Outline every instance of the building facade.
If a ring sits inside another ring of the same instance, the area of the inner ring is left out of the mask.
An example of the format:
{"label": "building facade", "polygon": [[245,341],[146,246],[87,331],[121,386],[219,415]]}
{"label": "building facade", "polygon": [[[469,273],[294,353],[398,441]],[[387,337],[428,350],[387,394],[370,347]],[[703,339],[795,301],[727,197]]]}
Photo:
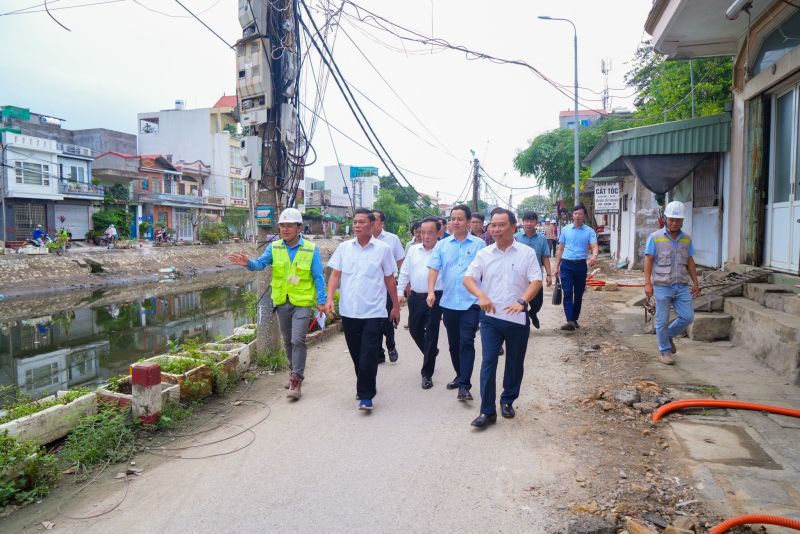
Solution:
{"label": "building facade", "polygon": [[330,207],[350,209],[346,213],[352,213],[353,206],[357,208],[362,207],[372,209],[378,197],[380,189],[380,184],[377,167],[344,165],[334,165],[324,167],[324,190],[330,191]]}

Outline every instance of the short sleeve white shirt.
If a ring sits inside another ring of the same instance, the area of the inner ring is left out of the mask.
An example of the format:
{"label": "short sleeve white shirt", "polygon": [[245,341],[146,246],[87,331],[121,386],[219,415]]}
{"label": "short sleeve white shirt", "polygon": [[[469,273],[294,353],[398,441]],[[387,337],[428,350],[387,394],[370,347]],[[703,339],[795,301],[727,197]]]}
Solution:
{"label": "short sleeve white shirt", "polygon": [[476,280],[483,291],[494,304],[496,313],[486,313],[487,316],[520,324],[526,324],[526,313],[508,314],[503,310],[508,306],[515,304],[523,295],[530,283],[535,280],[541,281],[542,277],[541,270],[535,251],[531,248],[515,240],[505,251],[501,251],[495,243],[480,250],[473,261],[467,269],[466,276],[470,276]]}
{"label": "short sleeve white shirt", "polygon": [[[411,291],[418,293],[427,293],[428,289],[428,279],[429,269],[427,265],[433,251],[433,247],[427,251],[422,243],[411,246],[401,267],[398,282],[397,292],[399,296],[403,295],[405,288],[410,285]],[[435,292],[443,289],[442,277],[437,277],[434,288]]]}
{"label": "short sleeve white shirt", "polygon": [[364,248],[354,239],[343,242],[336,248],[327,265],[341,273],[339,307],[340,314],[345,317],[361,319],[386,317],[386,296],[387,290],[384,279],[385,276],[393,276],[398,272],[390,247],[372,236],[370,240]]}
{"label": "short sleeve white shirt", "polygon": [[396,234],[382,230],[381,234],[377,235],[377,239],[389,246],[396,263],[405,258],[405,252],[401,241]]}

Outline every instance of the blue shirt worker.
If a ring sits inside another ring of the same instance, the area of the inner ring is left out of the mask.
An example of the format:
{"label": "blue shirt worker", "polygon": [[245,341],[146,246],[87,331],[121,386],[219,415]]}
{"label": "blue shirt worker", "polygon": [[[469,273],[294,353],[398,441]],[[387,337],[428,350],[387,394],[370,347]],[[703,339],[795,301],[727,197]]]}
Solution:
{"label": "blue shirt worker", "polygon": [[482,361],[480,375],[481,406],[479,415],[471,423],[474,427],[483,428],[496,422],[496,372],[501,348],[505,343],[506,351],[503,379],[503,390],[500,396],[501,414],[504,418],[512,418],[516,415],[512,403],[519,397],[529,336],[529,328],[525,311],[528,304],[542,288],[542,276],[539,262],[533,249],[515,240],[516,217],[511,211],[497,207],[492,213],[490,227],[495,243],[479,251],[466,273],[464,284],[468,291],[477,298],[481,313],[480,325],[482,346]]}
{"label": "blue shirt worker", "polygon": [[286,208],[281,212],[278,223],[281,240],[270,243],[259,259],[250,259],[244,254],[231,254],[228,259],[231,263],[245,267],[252,271],[272,266],[271,294],[277,316],[286,354],[290,364],[290,371],[287,397],[296,400],[301,397],[301,384],[304,379],[307,352],[306,345],[306,337],[314,308],[319,312],[323,312],[327,297],[322,262],[318,248],[310,241],[305,240],[300,236],[303,226],[302,216],[296,208]]}
{"label": "blue shirt worker", "polygon": [[42,225],[36,225],[35,229],[33,232],[32,239],[38,246],[42,246],[44,238],[46,234],[42,229]]}
{"label": "blue shirt worker", "polygon": [[[546,283],[549,288],[552,283],[552,279],[550,259],[550,246],[549,241],[545,235],[537,232],[539,217],[537,213],[532,211],[523,212],[523,228],[515,236],[515,240],[530,247],[535,251],[539,264],[541,270],[546,271]],[[540,322],[538,318],[538,313],[541,309],[543,305],[543,290],[537,292],[529,306],[528,313],[532,324],[536,329],[540,329]]]}
{"label": "blue shirt worker", "polygon": [[384,325],[387,321],[386,296],[387,290],[394,304],[387,320],[394,326],[399,323],[400,313],[395,276],[397,272],[397,264],[390,247],[372,235],[372,228],[376,218],[375,214],[366,208],[360,208],[354,211],[353,224],[355,238],[339,245],[327,264],[332,269],[328,283],[328,298],[325,308],[326,313],[333,312],[335,292],[341,287],[339,305],[346,344],[354,366],[357,382],[358,409],[369,412],[373,409],[373,399],[376,394],[376,379]]}
{"label": "blue shirt worker", "polygon": [[[661,363],[669,365],[675,364],[673,356],[677,351],[673,338],[682,333],[693,320],[693,310],[692,297],[698,296],[700,291],[693,255],[694,251],[691,237],[681,231],[684,218],[684,203],[675,200],[668,204],[665,210],[666,226],[651,234],[646,244],[644,268],[645,280],[645,293],[648,298],[655,296],[656,303],[655,324]],[[671,305],[676,315],[676,319],[668,324]],[[690,293],[688,285],[690,278],[693,285]]]}
{"label": "blue shirt worker", "polygon": [[598,256],[598,248],[596,232],[584,222],[588,214],[586,208],[583,204],[577,204],[573,210],[573,223],[566,225],[560,233],[555,275],[560,278],[563,291],[563,305],[566,318],[566,322],[560,329],[567,331],[572,331],[580,327],[578,323],[581,310],[582,300],[586,285],[588,247],[592,247],[592,254],[588,261],[588,267],[594,267]]}
{"label": "blue shirt worker", "polygon": [[476,297],[469,293],[462,283],[467,269],[474,259],[478,251],[486,246],[482,238],[470,234],[470,221],[472,214],[470,208],[463,204],[454,206],[450,213],[450,222],[453,234],[440,240],[436,245],[428,262],[428,293],[426,301],[428,306],[433,308],[437,300],[435,291],[437,279],[442,278],[442,294],[439,302],[443,315],[443,322],[447,333],[450,356],[456,377],[446,385],[447,389],[458,389],[457,399],[461,401],[473,400],[470,390],[475,358],[474,340],[479,325],[480,311]]}

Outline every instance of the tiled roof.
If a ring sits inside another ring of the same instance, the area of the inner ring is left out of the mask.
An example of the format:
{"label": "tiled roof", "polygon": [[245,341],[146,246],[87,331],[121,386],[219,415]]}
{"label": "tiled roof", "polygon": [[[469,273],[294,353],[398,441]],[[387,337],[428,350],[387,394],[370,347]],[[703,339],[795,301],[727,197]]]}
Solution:
{"label": "tiled roof", "polygon": [[229,107],[233,108],[237,107],[237,96],[233,95],[227,95],[222,97],[214,104],[213,108],[222,108]]}

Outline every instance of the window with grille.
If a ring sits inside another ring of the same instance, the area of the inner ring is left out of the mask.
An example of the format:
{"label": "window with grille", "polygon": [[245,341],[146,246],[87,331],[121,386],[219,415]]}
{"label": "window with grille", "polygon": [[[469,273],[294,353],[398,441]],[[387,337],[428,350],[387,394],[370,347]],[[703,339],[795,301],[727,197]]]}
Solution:
{"label": "window with grille", "polygon": [[15,164],[15,171],[16,183],[30,185],[40,185],[49,186],[49,176],[50,170],[49,165],[38,164],[36,163],[21,162],[17,161]]}
{"label": "window with grille", "polygon": [[247,199],[246,185],[245,180],[235,179],[230,180],[231,193],[231,197],[235,199]]}
{"label": "window with grille", "polygon": [[718,171],[719,157],[711,157],[700,163],[695,169],[693,179],[693,208],[710,207],[716,207],[720,205],[720,197]]}

